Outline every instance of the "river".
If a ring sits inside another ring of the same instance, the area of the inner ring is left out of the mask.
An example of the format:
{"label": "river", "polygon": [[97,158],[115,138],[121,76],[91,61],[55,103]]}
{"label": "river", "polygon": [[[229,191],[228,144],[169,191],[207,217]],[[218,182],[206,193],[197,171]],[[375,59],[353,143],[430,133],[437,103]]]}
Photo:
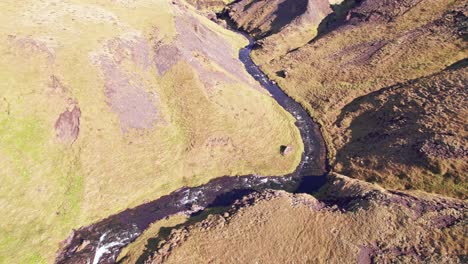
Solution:
{"label": "river", "polygon": [[288,175],[263,177],[255,175],[235,176],[223,176],[197,187],[185,187],[152,201],[111,216],[97,223],[74,230],[64,242],[56,257],[56,263],[114,263],[122,248],[138,238],[152,223],[178,213],[195,213],[206,208],[227,205],[249,193],[266,189],[285,190],[291,192],[313,192],[325,183],[326,171],[326,151],[325,144],[318,125],[311,118],[303,107],[285,94],[274,82],[269,79],[251,59],[250,54],[254,46],[254,40],[248,35],[242,33],[249,41],[249,45],[240,50],[239,57],[246,69],[272,96],[283,108],[294,116],[304,144],[304,152],[300,163],[294,172]]}

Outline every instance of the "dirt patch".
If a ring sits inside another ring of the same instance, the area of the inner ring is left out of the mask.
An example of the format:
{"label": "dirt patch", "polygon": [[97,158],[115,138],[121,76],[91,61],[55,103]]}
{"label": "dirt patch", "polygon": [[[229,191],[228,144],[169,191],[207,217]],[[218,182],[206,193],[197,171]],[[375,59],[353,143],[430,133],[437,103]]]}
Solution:
{"label": "dirt patch", "polygon": [[80,124],[81,110],[74,101],[70,99],[70,104],[68,108],[62,113],[60,115],[55,124],[55,129],[57,138],[62,142],[71,144],[77,139],[79,134]]}
{"label": "dirt patch", "polygon": [[155,48],[155,52],[154,61],[157,67],[159,75],[164,75],[166,71],[170,69],[173,66],[182,58],[180,53],[179,48],[172,44],[162,44],[158,43]]}
{"label": "dirt patch", "polygon": [[105,87],[105,93],[109,101],[108,102],[112,109],[119,117],[122,130],[126,131],[129,129],[143,129],[150,128],[157,119],[157,110],[154,103],[156,98],[144,90],[141,85],[131,82],[131,77],[125,73],[113,62],[105,58],[101,59],[101,66],[106,76]]}
{"label": "dirt patch", "polygon": [[158,113],[156,108],[157,96],[155,93],[150,93],[145,90],[143,81],[144,77],[127,71],[124,65],[127,63],[140,67],[144,72],[150,66],[151,62],[149,45],[139,38],[131,40],[120,38],[109,42],[107,46],[110,54],[103,54],[99,56],[98,63],[104,75],[105,82],[104,86],[105,94],[108,99],[108,103],[112,110],[116,113],[119,118],[122,131],[126,132],[130,129],[146,129],[152,127],[158,118]]}
{"label": "dirt patch", "polygon": [[108,48],[112,51],[113,59],[117,64],[121,64],[125,60],[129,60],[140,67],[146,71],[151,64],[151,52],[150,48],[148,44],[144,39],[138,37],[134,37],[129,39],[122,38],[116,39],[109,41]]}
{"label": "dirt patch", "polygon": [[[179,48],[184,60],[191,62],[191,65],[197,69],[200,73],[199,75],[201,79],[206,85],[211,86],[217,82],[225,82],[234,81],[233,77],[248,84],[255,85],[245,72],[243,66],[237,58],[237,55],[231,44],[209,28],[193,17],[190,16],[176,21],[176,27],[179,34],[175,44]],[[216,67],[210,66],[210,61],[215,62],[224,72],[220,72]]]}

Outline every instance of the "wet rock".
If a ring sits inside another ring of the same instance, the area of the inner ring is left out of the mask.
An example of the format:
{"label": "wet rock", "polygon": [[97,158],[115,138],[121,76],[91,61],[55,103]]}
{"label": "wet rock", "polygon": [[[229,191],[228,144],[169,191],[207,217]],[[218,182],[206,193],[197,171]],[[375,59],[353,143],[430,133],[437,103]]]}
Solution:
{"label": "wet rock", "polygon": [[90,244],[90,241],[88,240],[84,240],[80,246],[76,249],[76,252],[79,252],[85,248]]}
{"label": "wet rock", "polygon": [[204,207],[196,204],[191,204],[190,206],[189,204],[187,209],[183,214],[189,217],[193,214],[203,210],[205,209]]}
{"label": "wet rock", "polygon": [[288,72],[287,70],[281,70],[277,72],[276,71],[277,76],[281,77],[282,78],[287,78],[289,73]]}
{"label": "wet rock", "polygon": [[217,18],[216,23],[224,28],[228,28],[228,25],[226,21],[224,20],[218,19]]}
{"label": "wet rock", "polygon": [[206,17],[212,21],[215,22],[217,22],[217,17],[215,13],[213,12],[208,12],[208,14],[206,14]]}
{"label": "wet rock", "polygon": [[264,46],[264,42],[260,40],[256,41],[254,42],[256,43],[254,43],[252,48],[255,50],[255,49],[259,49],[263,47]]}

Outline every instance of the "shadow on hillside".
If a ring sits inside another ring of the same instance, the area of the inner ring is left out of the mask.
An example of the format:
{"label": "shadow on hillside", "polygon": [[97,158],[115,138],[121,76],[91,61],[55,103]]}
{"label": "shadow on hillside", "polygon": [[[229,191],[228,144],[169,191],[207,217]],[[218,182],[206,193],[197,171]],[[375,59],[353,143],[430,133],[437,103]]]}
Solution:
{"label": "shadow on hillside", "polygon": [[[287,25],[306,12],[307,8],[308,0],[286,0],[278,5],[277,10],[273,14],[275,18],[270,25],[270,30],[254,37],[257,39],[261,39],[274,34],[279,33],[282,28]],[[244,11],[248,9],[251,5],[255,3],[255,1],[245,6]],[[251,32],[249,33],[255,34],[255,32]],[[255,29],[257,30],[252,31],[259,31],[259,29]]]}
{"label": "shadow on hillside", "polygon": [[271,25],[271,29],[268,35],[271,35],[277,33],[285,26],[296,19],[298,17],[304,14],[307,10],[308,0],[288,0],[278,5],[278,10],[273,14],[276,16]]}
{"label": "shadow on hillside", "polygon": [[332,5],[333,12],[324,18],[318,27],[318,31],[316,37],[310,41],[310,43],[315,41],[346,23],[346,18],[350,10],[360,5],[364,0],[345,0],[340,4],[336,5]]}
{"label": "shadow on hillside", "polygon": [[[419,150],[425,140],[432,137],[433,133],[420,124],[421,115],[425,115],[425,110],[418,104],[411,100],[403,103],[402,95],[398,91],[388,96],[383,96],[384,91],[390,89],[400,89],[404,87],[395,86],[356,99],[345,107],[342,111],[336,124],[338,126],[347,114],[351,113],[362,112],[355,117],[351,122],[348,129],[351,133],[350,139],[341,149],[337,155],[337,161],[341,162],[344,168],[343,173],[347,175],[352,175],[353,161],[355,166],[375,169],[383,172],[390,162],[398,165],[419,166],[429,167],[428,162]],[[369,181],[379,182],[383,179],[376,178],[376,175],[369,175]],[[405,177],[404,171],[401,171],[401,178]]]}
{"label": "shadow on hillside", "polygon": [[[452,131],[454,126],[447,130],[442,123],[449,120],[454,124],[458,124],[462,112],[454,111],[457,107],[463,107],[458,103],[463,101],[463,92],[465,88],[460,78],[468,64],[468,59],[463,59],[445,68],[440,72],[426,77],[387,87],[355,99],[343,108],[335,123],[336,127],[346,126],[346,122],[353,116],[346,130],[350,133],[350,138],[340,150],[337,155],[337,161],[341,162],[344,168],[343,173],[352,176],[353,161],[355,166],[374,169],[378,171],[385,171],[390,162],[397,166],[401,165],[410,167],[414,166],[426,169],[436,174],[442,173],[436,160],[441,159],[446,160],[457,159],[463,151],[454,140],[461,137]],[[402,170],[399,177],[404,180],[406,172]],[[452,74],[447,71],[458,71]],[[377,181],[380,179],[368,179]]]}

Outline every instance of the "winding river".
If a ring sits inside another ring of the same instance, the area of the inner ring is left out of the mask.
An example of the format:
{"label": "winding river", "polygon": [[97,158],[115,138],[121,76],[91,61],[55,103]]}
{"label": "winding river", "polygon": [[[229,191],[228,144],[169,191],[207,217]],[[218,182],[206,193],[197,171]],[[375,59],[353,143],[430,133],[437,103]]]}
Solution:
{"label": "winding river", "polygon": [[138,238],[152,223],[178,213],[190,214],[211,207],[229,205],[235,200],[249,193],[266,189],[285,190],[291,192],[311,192],[318,189],[325,183],[326,171],[326,148],[319,127],[310,117],[303,107],[285,94],[278,86],[267,77],[251,59],[250,54],[254,45],[254,40],[249,36],[244,34],[249,40],[249,45],[240,50],[239,57],[246,69],[272,96],[283,108],[294,116],[304,144],[304,152],[300,163],[293,173],[283,176],[274,176],[264,177],[255,175],[235,176],[225,176],[212,180],[205,184],[197,187],[185,187],[158,199],[124,211],[93,224],[73,231],[71,235],[64,241],[61,250],[57,253],[56,263],[114,263],[122,248]]}

